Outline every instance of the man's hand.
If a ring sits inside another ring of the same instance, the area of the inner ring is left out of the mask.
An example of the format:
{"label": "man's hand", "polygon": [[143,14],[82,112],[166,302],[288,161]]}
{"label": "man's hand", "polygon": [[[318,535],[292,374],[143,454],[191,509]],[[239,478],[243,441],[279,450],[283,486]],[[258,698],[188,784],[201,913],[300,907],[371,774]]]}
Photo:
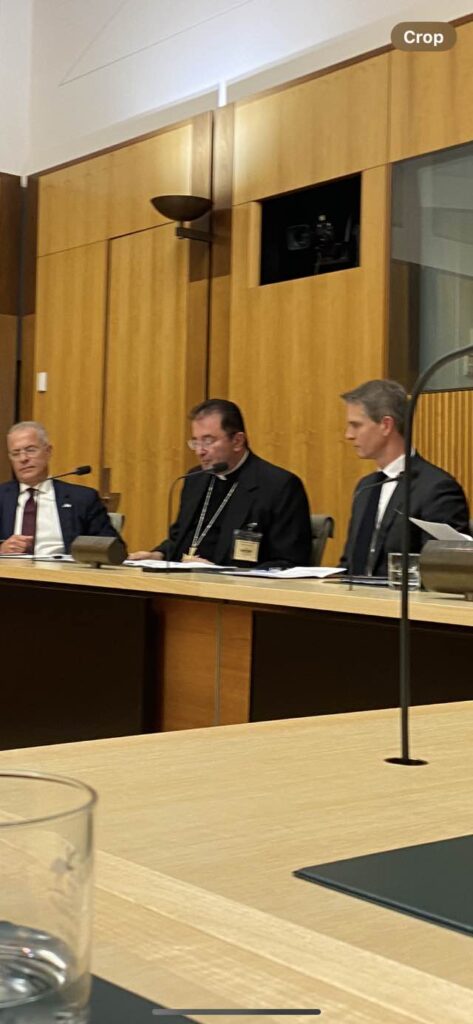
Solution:
{"label": "man's hand", "polygon": [[19,535],[12,535],[0,544],[0,554],[19,554],[32,553],[33,536]]}
{"label": "man's hand", "polygon": [[128,559],[133,560],[143,560],[147,559],[158,560],[164,560],[164,556],[162,552],[158,551],[137,551],[128,555]]}

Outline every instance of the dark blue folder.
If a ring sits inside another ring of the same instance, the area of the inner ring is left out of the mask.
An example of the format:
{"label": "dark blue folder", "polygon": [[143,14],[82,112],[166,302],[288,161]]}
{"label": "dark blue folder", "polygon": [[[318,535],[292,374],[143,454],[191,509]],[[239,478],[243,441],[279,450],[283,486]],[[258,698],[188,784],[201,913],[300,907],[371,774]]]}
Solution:
{"label": "dark blue folder", "polygon": [[415,846],[411,846],[344,860],[315,865],[295,871],[296,876],[353,896],[450,928],[473,935],[473,835],[468,835]]}

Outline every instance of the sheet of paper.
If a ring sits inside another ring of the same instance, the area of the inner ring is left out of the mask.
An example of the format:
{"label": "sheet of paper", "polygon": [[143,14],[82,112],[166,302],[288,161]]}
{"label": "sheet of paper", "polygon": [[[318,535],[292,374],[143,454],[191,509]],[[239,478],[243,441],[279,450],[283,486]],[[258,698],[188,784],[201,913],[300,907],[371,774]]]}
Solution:
{"label": "sheet of paper", "polygon": [[[176,562],[163,560],[151,559],[136,560],[128,559],[121,563],[125,566],[141,568],[150,568],[156,571],[187,571],[190,569],[195,569],[201,571],[206,571],[225,568],[212,563],[204,563],[197,561]],[[229,572],[232,572],[232,567],[227,567]]]}
{"label": "sheet of paper", "polygon": [[303,567],[295,567],[285,570],[273,568],[263,569],[254,569],[248,570],[238,569],[228,570],[234,575],[242,575],[248,577],[254,577],[284,579],[299,579],[306,578],[323,579],[346,572],[345,568],[317,567]]}
{"label": "sheet of paper", "polygon": [[469,535],[458,532],[454,528],[447,524],[425,521],[410,516],[410,522],[417,526],[437,540],[458,540],[459,538],[467,540],[473,543],[473,538]]}

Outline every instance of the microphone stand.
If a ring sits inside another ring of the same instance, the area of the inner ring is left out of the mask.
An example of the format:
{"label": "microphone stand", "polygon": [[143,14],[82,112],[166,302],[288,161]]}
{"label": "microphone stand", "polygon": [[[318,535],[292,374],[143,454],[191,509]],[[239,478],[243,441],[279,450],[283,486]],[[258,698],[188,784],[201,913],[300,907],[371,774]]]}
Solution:
{"label": "microphone stand", "polygon": [[390,763],[414,766],[426,764],[424,760],[410,758],[409,737],[409,711],[411,695],[410,682],[410,625],[408,613],[409,608],[408,563],[410,531],[410,500],[412,469],[411,453],[414,415],[418,398],[426,383],[437,370],[449,363],[473,353],[473,344],[456,349],[433,362],[416,380],[407,409],[405,435],[405,462],[403,495],[404,503],[404,517],[402,527],[402,573],[401,596],[399,683],[401,720],[401,756],[384,759]]}

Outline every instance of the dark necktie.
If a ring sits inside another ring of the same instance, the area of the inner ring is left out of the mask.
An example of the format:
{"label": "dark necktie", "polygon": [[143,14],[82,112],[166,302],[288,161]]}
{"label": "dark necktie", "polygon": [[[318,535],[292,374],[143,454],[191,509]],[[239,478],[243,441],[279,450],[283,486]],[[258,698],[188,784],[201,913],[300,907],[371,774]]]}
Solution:
{"label": "dark necktie", "polygon": [[379,502],[382,482],[388,479],[384,472],[378,470],[371,482],[367,487],[371,487],[366,504],[364,514],[357,534],[353,559],[352,572],[356,575],[364,575],[367,571],[367,565],[369,557],[372,538],[375,528],[377,510]]}
{"label": "dark necktie", "polygon": [[28,553],[34,553],[37,507],[35,497],[36,492],[34,488],[29,488],[29,496],[25,504],[24,508],[22,526],[22,536],[32,536],[33,539],[29,546]]}

